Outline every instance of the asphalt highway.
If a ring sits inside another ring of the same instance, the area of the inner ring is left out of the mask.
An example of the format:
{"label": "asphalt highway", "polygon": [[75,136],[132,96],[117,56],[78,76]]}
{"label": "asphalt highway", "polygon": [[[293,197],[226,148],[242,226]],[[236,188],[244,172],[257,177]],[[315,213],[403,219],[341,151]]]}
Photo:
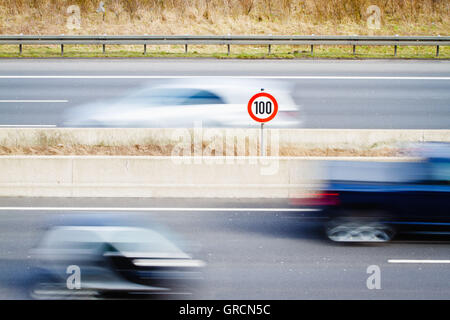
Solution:
{"label": "asphalt highway", "polygon": [[54,126],[58,124],[63,112],[69,108],[91,102],[117,98],[145,84],[153,84],[175,77],[203,77],[207,76],[224,77],[274,78],[294,84],[294,99],[301,107],[301,117],[305,128],[449,129],[450,125],[450,61],[359,60],[227,60],[205,59],[5,59],[0,61],[0,126]]}
{"label": "asphalt highway", "polygon": [[[323,237],[320,224],[307,217],[314,212],[296,211],[283,200],[266,200],[262,201],[245,199],[228,200],[206,199],[145,199],[123,198],[107,199],[25,198],[2,198],[0,202],[0,299],[27,298],[20,286],[29,271],[29,249],[36,245],[43,233],[43,227],[63,214],[78,214],[95,212],[106,217],[112,210],[140,216],[168,229],[186,243],[194,256],[207,262],[205,276],[201,288],[192,298],[203,299],[450,299],[450,266],[449,262],[450,242],[421,239],[398,240],[391,243],[379,245],[342,245],[330,242]],[[379,266],[381,274],[381,289],[368,289],[366,283],[368,277],[367,268],[372,265]],[[434,263],[419,263],[415,260],[428,260]],[[52,206],[53,210],[43,208]]]}
{"label": "asphalt highway", "polygon": [[[324,239],[320,223],[312,219],[314,212],[301,210],[288,206],[286,200],[149,199],[116,198],[112,199],[22,198],[0,198],[0,299],[27,298],[22,285],[29,272],[29,251],[39,242],[45,225],[63,215],[95,212],[106,217],[112,212],[139,216],[165,227],[181,238],[193,255],[207,263],[205,278],[200,289],[193,298],[209,299],[450,299],[450,242],[420,238],[398,239],[391,243],[379,245],[340,245]],[[153,84],[175,77],[226,77],[273,78],[293,83],[295,87],[294,99],[301,106],[303,125],[307,128],[351,128],[450,129],[450,61],[356,60],[280,60],[148,59],[0,59],[0,127],[53,127],[58,123],[63,112],[69,108],[96,100],[115,99],[147,83]],[[381,289],[368,289],[366,283],[368,277],[367,268],[376,265],[381,270]]]}

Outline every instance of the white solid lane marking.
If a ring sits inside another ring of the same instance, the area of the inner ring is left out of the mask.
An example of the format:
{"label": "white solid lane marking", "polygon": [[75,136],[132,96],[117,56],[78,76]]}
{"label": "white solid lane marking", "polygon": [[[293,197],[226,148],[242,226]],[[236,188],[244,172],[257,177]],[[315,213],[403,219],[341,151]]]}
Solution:
{"label": "white solid lane marking", "polygon": [[68,102],[68,100],[0,100],[0,103],[64,103]]}
{"label": "white solid lane marking", "polygon": [[312,80],[316,79],[323,80],[450,80],[450,77],[436,77],[422,76],[424,77],[416,76],[250,76],[211,76],[207,75],[203,76],[182,76],[160,75],[81,75],[0,75],[0,79],[181,79],[204,78],[221,78],[244,79],[303,79]]}
{"label": "white solid lane marking", "polygon": [[9,124],[2,124],[4,125],[0,125],[0,127],[56,127],[56,125],[27,125],[27,124],[25,125],[21,124],[17,125]]}
{"label": "white solid lane marking", "polygon": [[222,211],[226,212],[233,211],[248,212],[246,211],[261,212],[301,212],[316,211],[319,209],[291,208],[193,208],[189,207],[185,208],[167,207],[0,207],[0,211],[16,210],[19,211]]}
{"label": "white solid lane marking", "polygon": [[388,260],[388,263],[397,263],[416,264],[449,264],[450,262],[450,260],[416,260],[410,259],[412,260],[404,259],[392,259]]}

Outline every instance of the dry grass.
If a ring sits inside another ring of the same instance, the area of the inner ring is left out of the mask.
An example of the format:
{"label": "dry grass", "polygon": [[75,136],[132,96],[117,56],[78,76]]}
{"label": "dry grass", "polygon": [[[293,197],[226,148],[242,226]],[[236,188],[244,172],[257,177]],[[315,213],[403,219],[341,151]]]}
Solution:
{"label": "dry grass", "polygon": [[[94,146],[78,145],[54,145],[56,146],[10,147],[0,146],[0,155],[97,155],[122,156],[126,155],[133,156],[168,156],[172,155],[173,145],[145,145],[123,146],[102,146],[98,145]],[[378,156],[389,157],[398,155],[398,151],[393,148],[383,147],[385,148],[361,149],[320,148],[309,149],[302,147],[284,147],[282,146],[279,151],[279,156],[361,156],[376,157]],[[208,146],[203,145],[203,151]]]}
{"label": "dry grass", "polygon": [[[1,0],[0,5],[0,34],[178,34],[353,34],[448,35],[450,28],[450,2],[446,0],[105,0],[106,16],[104,21],[101,13],[95,13],[100,0]],[[381,30],[371,30],[367,28],[367,7],[374,4],[381,8]],[[75,3],[81,10],[81,28],[73,31],[66,28],[66,21],[70,14],[66,12],[67,8]]]}

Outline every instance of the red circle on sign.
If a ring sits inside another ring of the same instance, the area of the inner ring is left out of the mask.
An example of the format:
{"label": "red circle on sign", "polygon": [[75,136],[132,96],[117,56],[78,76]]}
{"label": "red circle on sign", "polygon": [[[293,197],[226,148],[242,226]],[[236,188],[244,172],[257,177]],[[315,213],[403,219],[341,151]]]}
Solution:
{"label": "red circle on sign", "polygon": [[[271,94],[265,92],[261,92],[256,94],[249,100],[248,105],[248,112],[252,119],[258,122],[267,122],[272,120],[276,115],[278,111],[278,104],[276,100]],[[272,101],[274,105],[274,109],[272,113],[269,117],[265,118],[262,119],[257,117],[253,114],[252,107],[253,102],[260,97],[264,97],[268,98]]]}

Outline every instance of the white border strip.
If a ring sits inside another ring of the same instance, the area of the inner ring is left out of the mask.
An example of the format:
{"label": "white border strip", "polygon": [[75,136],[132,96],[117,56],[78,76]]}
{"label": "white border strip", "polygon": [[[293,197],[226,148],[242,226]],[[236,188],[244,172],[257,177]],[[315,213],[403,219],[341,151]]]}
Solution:
{"label": "white border strip", "polygon": [[22,127],[26,127],[49,128],[53,128],[57,126],[55,125],[48,125],[30,124],[17,124],[19,125],[11,124],[2,124],[0,127],[4,127],[8,128],[8,127],[12,128],[16,128],[16,127],[20,128]]}
{"label": "white border strip", "polygon": [[198,208],[186,207],[182,208],[172,207],[0,207],[0,211],[178,211],[201,212],[250,212],[248,211],[257,212],[309,212],[318,211],[318,209],[294,208]]}
{"label": "white border strip", "polygon": [[67,100],[0,100],[0,103],[66,103],[69,101]]}
{"label": "white border strip", "polygon": [[399,259],[392,259],[388,260],[388,263],[407,264],[450,264],[450,260],[417,260]]}
{"label": "white border strip", "polygon": [[432,77],[426,76],[422,77],[418,76],[259,76],[255,75],[243,76],[211,76],[207,75],[203,76],[185,76],[163,75],[0,75],[0,79],[181,79],[204,78],[215,78],[250,79],[292,79],[323,80],[445,80],[450,80],[450,77],[445,76],[443,77]]}

